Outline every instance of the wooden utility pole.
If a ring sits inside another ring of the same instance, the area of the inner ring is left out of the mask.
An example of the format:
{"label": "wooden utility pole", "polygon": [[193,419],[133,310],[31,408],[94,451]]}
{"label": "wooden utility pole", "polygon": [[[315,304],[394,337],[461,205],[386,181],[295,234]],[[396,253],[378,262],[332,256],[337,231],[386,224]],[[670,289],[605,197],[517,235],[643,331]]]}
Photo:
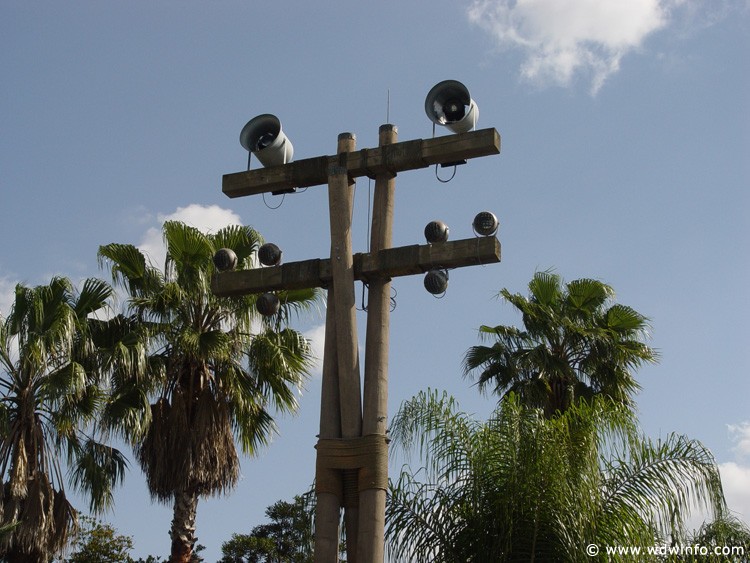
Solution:
{"label": "wooden utility pole", "polygon": [[[363,422],[362,436],[372,436],[377,442],[373,463],[382,475],[385,487],[376,476],[365,482],[360,483],[360,517],[363,523],[359,535],[357,561],[373,561],[382,562],[384,558],[384,547],[383,536],[386,500],[388,459],[386,434],[388,385],[388,356],[391,282],[386,273],[372,276],[369,282],[365,356]],[[391,247],[396,173],[391,171],[384,171],[376,175],[374,192],[370,248],[371,252],[377,252]],[[393,144],[397,139],[397,128],[391,125],[382,125],[379,131],[379,143],[381,147]]]}
{"label": "wooden utility pole", "polygon": [[[500,262],[500,244],[494,236],[438,243],[391,248],[396,173],[500,153],[500,136],[494,128],[424,140],[397,142],[397,127],[388,124],[380,127],[378,148],[356,151],[354,134],[339,134],[337,154],[223,176],[223,192],[230,198],[324,184],[328,184],[331,243],[330,259],[315,259],[252,270],[218,273],[211,282],[214,294],[226,296],[319,286],[328,289],[319,438],[317,445],[316,478],[315,561],[319,563],[338,563],[340,510],[344,510],[348,563],[382,563],[384,559],[384,518],[388,473],[387,435],[388,359],[390,303],[390,282],[393,277],[423,273],[435,268],[452,268]],[[376,179],[369,254],[353,254],[351,235],[354,178],[362,176]],[[361,390],[354,290],[355,279],[369,284],[364,371],[364,395]]]}

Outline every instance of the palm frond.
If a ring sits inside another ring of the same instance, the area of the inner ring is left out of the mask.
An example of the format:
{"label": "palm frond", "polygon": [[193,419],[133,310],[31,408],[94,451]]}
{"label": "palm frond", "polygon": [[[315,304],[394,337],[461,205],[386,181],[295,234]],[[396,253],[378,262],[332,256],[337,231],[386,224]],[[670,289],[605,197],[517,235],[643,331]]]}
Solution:
{"label": "palm frond", "polygon": [[616,401],[599,396],[577,403],[553,419],[513,394],[507,395],[487,422],[479,423],[461,413],[453,398],[430,390],[404,403],[394,419],[392,433],[394,447],[408,447],[419,452],[420,469],[414,470],[405,465],[398,480],[391,482],[386,518],[387,546],[397,561],[580,561],[582,547],[591,542],[601,545],[652,545],[684,515],[689,504],[696,502],[724,510],[717,467],[709,452],[696,442],[674,437],[655,444],[639,436],[632,411]]}
{"label": "palm frond", "polygon": [[165,274],[168,279],[176,282],[179,286],[188,291],[200,290],[206,291],[212,265],[213,247],[208,237],[196,228],[177,221],[166,221],[163,226],[164,238],[167,248],[167,261]]}
{"label": "palm frond", "polygon": [[254,336],[247,352],[247,358],[251,371],[254,375],[257,387],[262,396],[270,398],[276,410],[294,412],[297,407],[297,394],[307,375],[311,363],[309,342],[299,333],[291,329],[285,329],[279,332],[268,330]]}
{"label": "palm frond", "polygon": [[71,476],[71,481],[74,487],[86,494],[90,498],[89,511],[98,512],[111,508],[113,500],[112,491],[115,486],[122,483],[127,465],[127,461],[124,455],[117,449],[91,439],[87,439],[76,448]]}
{"label": "palm frond", "polygon": [[110,243],[99,247],[98,254],[98,260],[101,268],[109,263],[114,283],[127,288],[127,283],[133,280],[142,280],[145,276],[147,265],[147,261],[145,255],[133,245],[125,244]]}
{"label": "palm frond", "polygon": [[233,250],[237,256],[238,260],[238,268],[245,269],[252,267],[251,258],[263,242],[262,236],[251,227],[247,226],[234,225],[230,225],[219,230],[217,233],[208,235],[209,240],[211,241],[214,252],[222,248],[229,248]]}
{"label": "palm frond", "polygon": [[256,397],[253,401],[233,402],[233,429],[243,453],[252,456],[256,455],[261,448],[267,446],[278,431],[274,419],[267,409],[262,397]]}
{"label": "palm frond", "polygon": [[151,421],[150,414],[149,394],[153,392],[155,388],[143,384],[146,380],[139,381],[127,380],[112,388],[107,399],[101,415],[101,421],[104,428],[108,431],[132,443],[142,439]]}
{"label": "palm frond", "polygon": [[429,389],[418,394],[410,400],[404,402],[391,422],[389,430],[392,447],[405,453],[415,449],[427,468],[444,474],[452,464],[446,461],[445,455],[456,464],[460,464],[459,459],[462,454],[471,448],[469,441],[476,428],[474,424],[466,414],[459,411],[457,402],[445,392],[441,394],[434,390]]}
{"label": "palm frond", "polygon": [[648,319],[630,307],[620,304],[614,304],[606,311],[605,318],[607,328],[621,333],[638,335],[641,334],[647,334],[648,327]]}
{"label": "palm frond", "polygon": [[706,508],[718,517],[726,510],[718,468],[711,452],[699,442],[680,435],[670,434],[662,441],[641,440],[629,443],[628,463],[611,462],[607,464],[607,476],[604,503],[605,512],[609,511],[619,514],[630,512],[638,515],[642,518],[660,522],[662,526],[668,526],[673,519],[684,520],[689,514],[690,509],[695,506]]}
{"label": "palm frond", "polygon": [[[738,551],[742,549],[745,556],[750,552],[750,528],[747,524],[737,517],[731,514],[725,513],[716,518],[712,521],[705,523],[690,537],[683,542],[687,545],[720,546],[730,546],[734,548]],[[698,559],[696,556],[695,560],[697,563]]]}
{"label": "palm frond", "polygon": [[529,284],[529,291],[533,301],[545,306],[550,306],[560,299],[562,291],[562,281],[560,276],[550,271],[536,272]]}
{"label": "palm frond", "polygon": [[[77,293],[69,279],[55,276],[49,284],[33,287],[17,286],[14,305],[10,315],[2,323],[2,356],[7,378],[2,400],[3,431],[0,435],[0,476],[6,483],[0,493],[2,523],[20,522],[0,542],[0,553],[25,560],[46,561],[65,546],[69,536],[76,531],[77,513],[65,496],[64,486],[65,452],[69,453],[68,464],[72,481],[91,497],[92,506],[107,498],[109,483],[102,487],[95,482],[95,472],[106,469],[95,465],[104,459],[89,460],[86,471],[74,476],[78,456],[86,431],[90,431],[102,400],[102,370],[94,337],[98,332],[99,322],[91,316],[106,305],[113,291],[106,283],[95,279],[85,280]],[[8,348],[17,343],[17,350],[13,352]]]}
{"label": "palm frond", "polygon": [[566,284],[565,303],[568,308],[584,318],[591,315],[605,305],[614,295],[614,290],[608,285],[596,280],[585,278],[574,280]]}
{"label": "palm frond", "polygon": [[658,353],[643,342],[648,336],[648,319],[629,307],[617,304],[609,305],[615,293],[610,286],[597,280],[584,278],[564,284],[559,276],[550,272],[537,272],[530,283],[528,297],[503,289],[499,294],[522,314],[523,329],[503,325],[479,327],[481,340],[492,344],[470,347],[464,358],[464,375],[474,375],[481,391],[491,390],[501,397],[512,390],[527,397],[533,406],[539,406],[538,391],[547,388],[546,409],[550,417],[563,411],[570,405],[590,394],[601,394],[633,407],[633,396],[640,388],[633,373],[643,365],[657,361]]}
{"label": "palm frond", "polygon": [[84,282],[82,287],[75,302],[74,309],[78,318],[84,320],[90,315],[104,308],[113,293],[111,286],[104,281],[94,278],[87,278]]}
{"label": "palm frond", "polygon": [[110,432],[118,434],[133,444],[137,461],[146,474],[148,488],[156,500],[169,503],[178,498],[210,495],[230,491],[239,475],[235,438],[244,452],[252,454],[268,442],[275,430],[272,411],[294,411],[298,394],[311,363],[310,345],[299,333],[287,328],[291,314],[306,312],[317,303],[317,293],[311,290],[283,293],[281,314],[270,320],[261,320],[254,307],[256,297],[219,298],[210,291],[210,280],[214,272],[213,255],[220,248],[231,248],[237,253],[240,268],[252,268],[262,237],[250,227],[232,226],[207,234],[183,223],[167,221],[163,229],[167,252],[163,273],[150,265],[138,249],[128,245],[109,245],[100,249],[100,260],[111,267],[113,277],[131,290],[127,316],[96,326],[91,338],[100,344],[99,353],[110,377],[110,393],[103,410],[103,426]]}

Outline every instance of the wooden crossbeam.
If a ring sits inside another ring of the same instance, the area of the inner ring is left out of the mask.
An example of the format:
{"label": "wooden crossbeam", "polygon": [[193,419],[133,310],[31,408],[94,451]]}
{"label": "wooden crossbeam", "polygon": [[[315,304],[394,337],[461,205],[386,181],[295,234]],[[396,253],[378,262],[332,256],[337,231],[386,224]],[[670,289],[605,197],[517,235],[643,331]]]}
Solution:
{"label": "wooden crossbeam", "polygon": [[230,198],[325,184],[328,180],[331,167],[345,166],[350,178],[365,176],[372,177],[383,172],[395,173],[408,170],[423,168],[436,164],[450,163],[476,157],[500,154],[500,135],[493,127],[475,131],[432,138],[413,140],[347,153],[344,164],[338,155],[309,158],[273,167],[256,169],[223,175],[222,192]]}
{"label": "wooden crossbeam", "polygon": [[[440,243],[408,246],[386,249],[373,253],[358,253],[354,255],[354,279],[366,281],[377,278],[389,278],[424,273],[433,268],[454,268],[500,262],[500,243],[496,237],[478,237]],[[219,296],[234,296],[275,291],[327,286],[332,281],[331,259],[313,259],[257,269],[216,273],[212,280],[212,292]]]}

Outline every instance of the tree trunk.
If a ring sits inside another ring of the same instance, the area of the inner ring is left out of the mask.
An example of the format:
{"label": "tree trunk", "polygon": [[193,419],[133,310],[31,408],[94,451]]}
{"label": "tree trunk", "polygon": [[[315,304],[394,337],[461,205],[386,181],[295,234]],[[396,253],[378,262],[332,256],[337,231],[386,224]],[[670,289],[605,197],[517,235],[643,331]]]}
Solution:
{"label": "tree trunk", "polygon": [[171,545],[171,552],[169,563],[190,563],[196,560],[193,550],[196,541],[195,534],[195,525],[197,510],[198,498],[197,494],[187,491],[177,491],[175,495],[173,519],[170,531]]}
{"label": "tree trunk", "polygon": [[554,376],[549,380],[550,392],[545,409],[545,415],[548,419],[559,415],[567,411],[571,404],[570,398],[570,388],[574,384],[562,376]]}

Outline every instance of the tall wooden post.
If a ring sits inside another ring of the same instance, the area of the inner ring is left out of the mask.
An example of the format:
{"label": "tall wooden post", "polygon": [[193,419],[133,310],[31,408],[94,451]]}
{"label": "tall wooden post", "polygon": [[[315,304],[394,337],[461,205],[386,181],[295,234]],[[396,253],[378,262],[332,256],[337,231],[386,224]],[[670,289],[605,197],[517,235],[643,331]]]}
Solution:
{"label": "tall wooden post", "polygon": [[[341,425],[338,366],[336,340],[335,305],[334,288],[330,284],[327,291],[327,301],[321,393],[320,429],[319,438],[326,440],[341,439]],[[334,482],[329,484],[320,483],[322,472],[317,472],[318,481],[316,495],[315,530],[314,552],[316,562],[338,563],[340,534],[339,529],[341,503],[343,495],[343,484],[339,474],[328,472],[326,477]]]}
{"label": "tall wooden post", "polygon": [[[378,276],[369,280],[364,377],[363,436],[380,436],[385,444],[387,423],[389,328],[390,316],[390,277]],[[360,492],[360,522],[358,563],[384,563],[384,525],[386,497],[385,483],[363,483]],[[391,247],[392,241],[395,182],[396,173],[386,170],[376,175],[373,205],[370,251],[375,252]],[[379,146],[395,143],[397,139],[397,128],[389,123],[379,128]],[[374,465],[387,467],[388,459],[386,447],[376,449],[374,454],[380,458],[373,460]]]}
{"label": "tall wooden post", "polygon": [[355,151],[356,137],[350,133],[341,133],[338,142],[338,154],[329,165],[329,206],[331,241],[331,267],[333,280],[336,333],[336,344],[338,364],[341,419],[341,435],[344,439],[357,437],[361,435],[362,422],[360,372],[358,349],[354,279],[353,251],[351,233],[354,193],[354,181],[349,179],[346,165],[347,153]]}
{"label": "tall wooden post", "polygon": [[[451,268],[500,262],[500,242],[494,237],[391,248],[395,181],[397,172],[500,153],[500,137],[494,129],[397,143],[397,129],[391,125],[382,125],[379,132],[379,148],[355,151],[356,139],[350,132],[339,135],[336,156],[312,158],[268,168],[224,175],[222,189],[230,198],[328,183],[331,242],[330,259],[316,259],[252,270],[219,273],[211,280],[215,295],[228,296],[312,287],[328,288],[319,439],[317,444],[316,473],[315,563],[338,563],[340,509],[344,507],[348,563],[382,563],[384,558],[384,521],[387,480],[387,402],[390,293],[390,277],[420,274],[436,266]],[[354,178],[362,176],[376,177],[370,253],[353,255],[351,235]],[[354,286],[354,279],[369,283],[363,401],[361,391]]]}
{"label": "tall wooden post", "polygon": [[[336,334],[336,354],[338,362],[339,402],[341,413],[341,438],[350,439],[361,436],[362,424],[360,370],[358,352],[352,240],[351,232],[354,192],[354,181],[349,179],[347,167],[347,153],[353,152],[356,146],[356,137],[350,133],[341,133],[338,139],[337,155],[329,164],[329,206],[331,241],[331,265],[333,281]],[[344,469],[342,473],[343,481],[343,499],[347,540],[347,561],[356,561],[359,520],[359,502],[357,480],[358,474],[356,469]]]}

